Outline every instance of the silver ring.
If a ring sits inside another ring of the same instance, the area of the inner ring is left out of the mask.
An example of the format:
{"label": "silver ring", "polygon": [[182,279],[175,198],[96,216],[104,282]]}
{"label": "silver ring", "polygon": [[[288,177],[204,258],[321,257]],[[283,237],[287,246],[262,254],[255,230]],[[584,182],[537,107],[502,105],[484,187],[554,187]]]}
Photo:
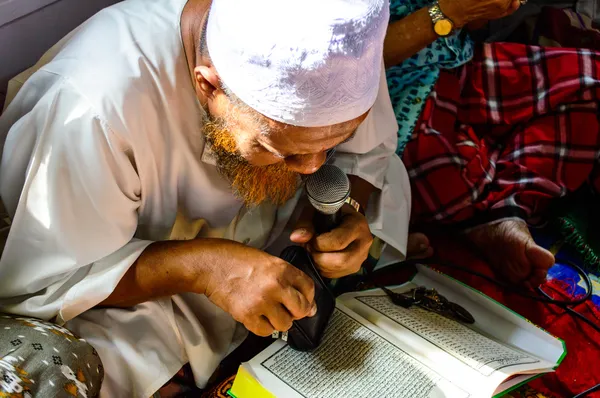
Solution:
{"label": "silver ring", "polygon": [[525,5],[526,3],[527,5],[528,0],[521,0],[519,1],[521,6]]}

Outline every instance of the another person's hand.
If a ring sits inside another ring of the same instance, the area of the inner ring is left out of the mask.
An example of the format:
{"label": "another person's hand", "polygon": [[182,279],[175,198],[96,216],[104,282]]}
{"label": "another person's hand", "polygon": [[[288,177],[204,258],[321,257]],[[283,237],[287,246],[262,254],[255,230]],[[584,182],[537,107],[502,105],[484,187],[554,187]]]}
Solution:
{"label": "another person's hand", "polygon": [[462,28],[469,24],[476,22],[495,20],[509,15],[516,11],[520,5],[520,0],[439,0],[439,4],[440,8],[445,15],[452,20],[456,28]]}
{"label": "another person's hand", "polygon": [[205,294],[211,301],[230,314],[250,331],[260,336],[268,336],[274,331],[288,331],[293,321],[314,315],[317,309],[314,300],[314,284],[311,278],[293,266],[282,260],[259,250],[242,245],[235,242],[223,241],[222,261],[214,266],[205,289]]}
{"label": "another person's hand", "polygon": [[304,245],[311,254],[322,276],[329,278],[338,278],[358,272],[362,264],[366,259],[373,240],[366,218],[349,205],[345,205],[342,209],[343,215],[342,223],[339,227],[327,233],[315,235],[312,219],[314,212],[311,206],[307,206],[290,237],[293,242]]}

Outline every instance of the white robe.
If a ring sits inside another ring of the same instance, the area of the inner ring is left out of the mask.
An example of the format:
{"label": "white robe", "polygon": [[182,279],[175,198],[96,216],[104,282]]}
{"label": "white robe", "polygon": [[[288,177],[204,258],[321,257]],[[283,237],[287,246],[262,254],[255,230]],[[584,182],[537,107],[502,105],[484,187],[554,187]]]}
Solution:
{"label": "white robe", "polygon": [[[191,83],[180,34],[180,17],[186,0],[127,0],[98,13],[58,43],[31,69],[11,82],[8,107],[0,119],[0,139],[4,143],[0,168],[0,195],[13,221],[0,264],[0,310],[52,320],[65,324],[96,347],[105,366],[106,376],[102,389],[102,397],[149,397],[187,362],[191,363],[197,383],[202,388],[220,361],[244,337],[244,330],[229,316],[200,295],[183,294],[138,305],[132,309],[91,309],[109,296],[133,262],[151,242],[168,239],[188,239],[198,236],[222,236],[276,253],[287,241],[286,225],[295,209],[298,196],[280,209],[264,206],[246,213],[214,166],[210,151],[205,148],[201,127],[202,112]],[[405,251],[410,207],[410,190],[406,171],[395,152],[397,127],[383,74],[378,101],[352,141],[339,147],[335,162],[346,171],[370,182],[381,191],[372,196],[367,216],[373,233],[383,239],[394,259],[401,259]]]}

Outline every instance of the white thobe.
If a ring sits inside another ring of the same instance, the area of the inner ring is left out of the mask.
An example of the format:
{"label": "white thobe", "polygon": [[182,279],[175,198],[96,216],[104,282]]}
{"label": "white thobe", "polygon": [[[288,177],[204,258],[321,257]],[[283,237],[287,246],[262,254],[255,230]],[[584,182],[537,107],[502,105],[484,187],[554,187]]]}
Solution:
{"label": "white thobe", "polygon": [[[284,230],[296,207],[297,197],[278,210],[266,205],[247,213],[218,172],[201,130],[202,110],[194,93],[180,35],[180,18],[186,0],[127,0],[98,13],[59,42],[31,69],[11,82],[8,107],[0,119],[0,135],[4,144],[0,169],[0,194],[13,222],[0,263],[0,310],[57,321],[87,339],[98,351],[105,366],[106,377],[101,391],[104,397],[149,397],[189,361],[198,385],[202,387],[225,355],[241,340],[244,331],[232,318],[199,294],[183,294],[141,304],[132,309],[92,309],[111,294],[123,275],[151,242],[169,239],[189,239],[198,236],[221,236],[273,252],[287,236]],[[380,191],[371,198],[368,217],[373,233],[387,242],[387,247],[399,260],[405,251],[409,215],[410,193],[406,171],[395,153],[397,127],[383,74],[377,102],[353,140],[339,148],[334,162],[344,170],[372,183]]]}

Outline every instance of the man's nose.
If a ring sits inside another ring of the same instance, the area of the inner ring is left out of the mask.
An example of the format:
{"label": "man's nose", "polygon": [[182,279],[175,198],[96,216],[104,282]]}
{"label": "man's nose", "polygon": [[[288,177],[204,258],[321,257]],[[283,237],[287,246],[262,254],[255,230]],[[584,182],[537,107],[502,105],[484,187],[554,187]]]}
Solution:
{"label": "man's nose", "polygon": [[320,152],[314,154],[296,155],[290,156],[285,158],[286,166],[292,171],[297,172],[301,174],[311,174],[317,171],[324,163],[326,159],[326,152]]}

